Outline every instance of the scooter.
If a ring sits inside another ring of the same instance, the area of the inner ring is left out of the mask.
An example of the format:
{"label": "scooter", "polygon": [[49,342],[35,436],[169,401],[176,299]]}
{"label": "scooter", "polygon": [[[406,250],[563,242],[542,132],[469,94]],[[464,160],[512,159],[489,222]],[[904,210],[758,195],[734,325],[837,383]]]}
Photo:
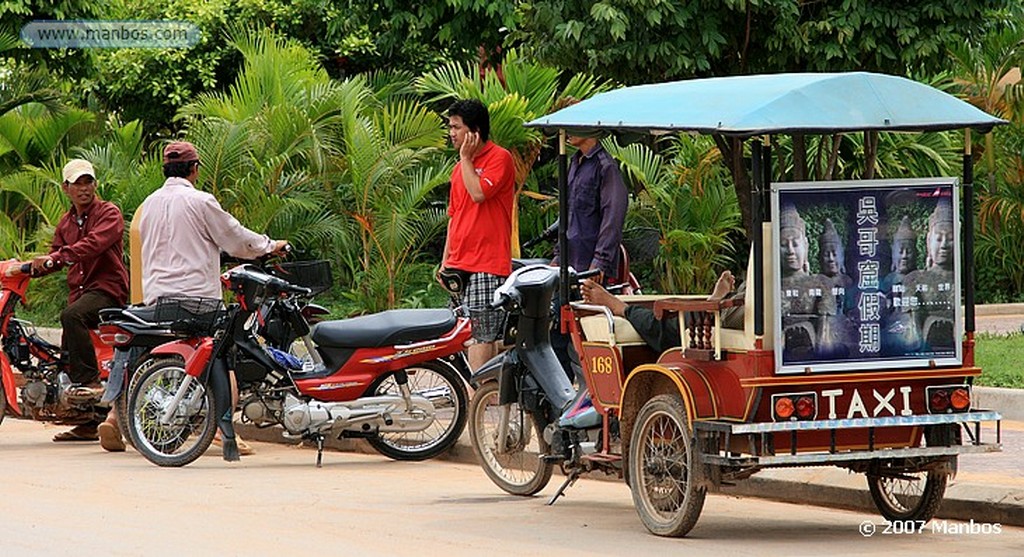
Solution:
{"label": "scooter", "polygon": [[[82,395],[74,388],[67,372],[69,364],[67,353],[38,335],[33,324],[16,317],[17,306],[24,303],[31,278],[31,265],[14,260],[0,261],[0,362],[0,422],[8,410],[15,416],[28,414],[32,419],[66,425],[76,425],[104,419],[109,408],[100,405],[100,395]],[[105,381],[109,373],[113,353],[112,349],[101,341],[96,331],[90,331],[99,367],[101,381]],[[15,369],[21,372],[24,379],[19,401]]]}
{"label": "scooter", "polygon": [[[446,309],[392,310],[368,316],[321,322],[311,328],[301,309],[312,291],[270,274],[254,265],[239,265],[222,274],[222,285],[234,294],[235,303],[225,309],[217,299],[159,299],[156,312],[193,329],[192,337],[155,348],[150,355],[155,361],[138,374],[130,390],[127,411],[129,433],[138,452],[159,466],[185,466],[206,451],[218,427],[222,434],[224,460],[239,460],[234,434],[229,368],[237,379],[242,421],[260,427],[283,426],[287,437],[315,441],[317,448],[316,466],[321,466],[324,438],[363,437],[379,452],[397,460],[423,460],[444,452],[456,442],[466,422],[468,365],[462,352],[471,339],[469,320]],[[271,347],[264,335],[271,315],[282,315],[281,323],[302,343],[290,351]]]}
{"label": "scooter", "polygon": [[[473,374],[471,381],[476,390],[469,407],[470,440],[486,474],[501,489],[515,495],[534,495],[549,483],[554,464],[559,464],[568,478],[548,504],[552,504],[581,473],[595,469],[617,474],[616,463],[603,461],[597,456],[618,439],[602,439],[602,417],[593,409],[584,383],[577,392],[553,351],[549,338],[552,317],[551,301],[559,282],[559,269],[544,265],[534,265],[515,270],[495,292],[492,308],[503,308],[509,312],[506,343],[514,344],[515,348],[493,358]],[[578,291],[579,281],[597,275],[596,270],[582,273],[570,272],[571,291]],[[608,430],[617,435],[617,423]]]}

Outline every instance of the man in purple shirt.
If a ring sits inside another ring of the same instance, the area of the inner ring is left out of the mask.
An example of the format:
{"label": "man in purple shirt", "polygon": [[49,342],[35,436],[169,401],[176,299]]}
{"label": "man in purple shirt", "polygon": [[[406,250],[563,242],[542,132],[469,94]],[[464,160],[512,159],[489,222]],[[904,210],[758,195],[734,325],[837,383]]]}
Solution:
{"label": "man in purple shirt", "polygon": [[[71,201],[71,209],[58,221],[49,253],[34,258],[31,263],[33,275],[41,275],[67,268],[67,281],[69,289],[68,305],[61,313],[62,347],[69,355],[68,375],[80,396],[100,395],[99,369],[89,330],[98,326],[100,309],[124,306],[128,291],[128,274],[123,261],[123,216],[117,206],[96,196],[96,172],[88,161],[75,159],[68,162],[63,169],[62,189]],[[56,435],[53,441],[93,441],[98,438],[97,423],[90,422]]]}
{"label": "man in purple shirt", "polygon": [[[618,164],[602,146],[597,137],[582,137],[570,135],[567,141],[579,150],[572,158],[568,175],[569,199],[569,219],[567,231],[569,249],[568,262],[577,271],[600,269],[603,274],[601,283],[625,279],[618,276],[619,252],[628,203],[628,195]],[[553,265],[562,255],[557,253]]]}

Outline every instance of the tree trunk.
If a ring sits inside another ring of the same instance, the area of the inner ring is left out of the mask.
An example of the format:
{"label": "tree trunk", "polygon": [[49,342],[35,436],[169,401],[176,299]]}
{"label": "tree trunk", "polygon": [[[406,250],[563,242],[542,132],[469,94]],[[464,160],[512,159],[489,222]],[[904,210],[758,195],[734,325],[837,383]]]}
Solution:
{"label": "tree trunk", "polygon": [[735,138],[728,138],[718,135],[712,135],[713,139],[721,152],[723,161],[728,165],[733,181],[742,216],[744,226],[748,239],[752,230],[751,179],[744,162],[743,153],[743,140]]}

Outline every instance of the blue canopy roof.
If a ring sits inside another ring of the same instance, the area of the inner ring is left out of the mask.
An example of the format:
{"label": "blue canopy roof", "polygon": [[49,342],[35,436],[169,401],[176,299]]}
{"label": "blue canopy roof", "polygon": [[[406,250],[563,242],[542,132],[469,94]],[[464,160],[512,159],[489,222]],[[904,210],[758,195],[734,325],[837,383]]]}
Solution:
{"label": "blue canopy roof", "polygon": [[969,128],[985,131],[1008,122],[992,116],[953,96],[927,85],[901,77],[864,72],[844,73],[797,73],[709,78],[627,87],[604,93],[530,122],[525,126],[583,132],[600,130],[617,131],[637,131],[651,133],[682,131],[740,136],[786,133],[822,134],[868,130],[889,131],[930,131]]}

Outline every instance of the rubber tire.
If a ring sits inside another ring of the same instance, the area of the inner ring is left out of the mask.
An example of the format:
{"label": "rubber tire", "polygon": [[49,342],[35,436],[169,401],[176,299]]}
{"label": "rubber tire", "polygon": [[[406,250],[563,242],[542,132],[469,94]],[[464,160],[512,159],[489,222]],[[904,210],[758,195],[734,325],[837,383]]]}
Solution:
{"label": "rubber tire", "polygon": [[5,390],[1,381],[0,384],[0,423],[1,425],[6,414],[7,403]]}
{"label": "rubber tire", "polygon": [[[499,472],[491,467],[485,455],[478,427],[482,427],[480,421],[485,414],[484,410],[487,402],[492,397],[496,399],[498,395],[498,383],[492,380],[477,389],[470,403],[469,418],[470,425],[469,429],[471,444],[483,469],[492,482],[509,494],[521,496],[531,496],[544,489],[551,479],[554,463],[540,458],[536,469],[528,481],[521,483],[511,483],[501,476]],[[551,449],[542,436],[543,428],[535,415],[530,417],[541,454],[547,454]]]}
{"label": "rubber tire", "polygon": [[[150,357],[148,352],[138,359],[138,365],[133,366],[129,363],[130,374],[124,378],[123,386],[119,395],[113,402],[113,406],[117,413],[118,418],[117,421],[119,430],[123,440],[125,440],[126,444],[134,448],[134,443],[129,432],[128,421],[125,417],[128,415],[128,400],[132,389],[135,385],[138,377],[150,367],[161,360],[161,358]],[[179,364],[182,362],[178,359]]]}
{"label": "rubber tire", "polygon": [[[636,509],[644,526],[655,535],[670,537],[683,537],[694,527],[700,515],[706,497],[706,488],[698,480],[695,473],[688,473],[683,488],[683,501],[677,508],[666,513],[658,512],[655,503],[646,489],[648,463],[645,450],[647,434],[655,418],[668,418],[680,433],[687,470],[695,471],[700,464],[694,450],[694,441],[684,406],[677,395],[663,394],[655,397],[644,404],[636,418],[631,436],[628,457],[631,480],[630,487]],[[651,466],[665,467],[656,463]]]}
{"label": "rubber tire", "polygon": [[[456,420],[452,427],[441,437],[429,446],[419,449],[404,449],[389,443],[379,434],[367,438],[368,443],[376,450],[385,456],[400,461],[419,461],[432,458],[450,449],[458,440],[465,428],[467,418],[468,394],[465,383],[456,370],[446,363],[434,360],[411,366],[407,369],[429,370],[443,377],[446,382],[451,386],[457,412]],[[389,373],[376,378],[367,390],[370,395],[378,394],[377,391],[388,379],[393,377],[394,373]]]}
{"label": "rubber tire", "polygon": [[211,444],[217,429],[214,400],[212,389],[208,387],[204,389],[204,396],[207,409],[206,417],[202,424],[202,432],[197,442],[188,450],[179,454],[168,454],[159,452],[142,435],[137,426],[137,411],[142,393],[142,388],[152,376],[170,369],[184,373],[184,366],[180,358],[160,358],[141,373],[135,373],[137,380],[130,390],[128,398],[128,428],[131,441],[136,450],[152,463],[162,467],[181,467],[191,463],[204,454]]}
{"label": "rubber tire", "polygon": [[919,499],[912,508],[904,509],[897,506],[883,488],[883,482],[891,478],[880,476],[867,475],[868,486],[872,500],[883,517],[890,521],[920,521],[927,522],[935,515],[943,499],[948,479],[948,474],[933,470],[926,472],[921,472],[917,474],[927,474],[925,480],[925,486]]}

